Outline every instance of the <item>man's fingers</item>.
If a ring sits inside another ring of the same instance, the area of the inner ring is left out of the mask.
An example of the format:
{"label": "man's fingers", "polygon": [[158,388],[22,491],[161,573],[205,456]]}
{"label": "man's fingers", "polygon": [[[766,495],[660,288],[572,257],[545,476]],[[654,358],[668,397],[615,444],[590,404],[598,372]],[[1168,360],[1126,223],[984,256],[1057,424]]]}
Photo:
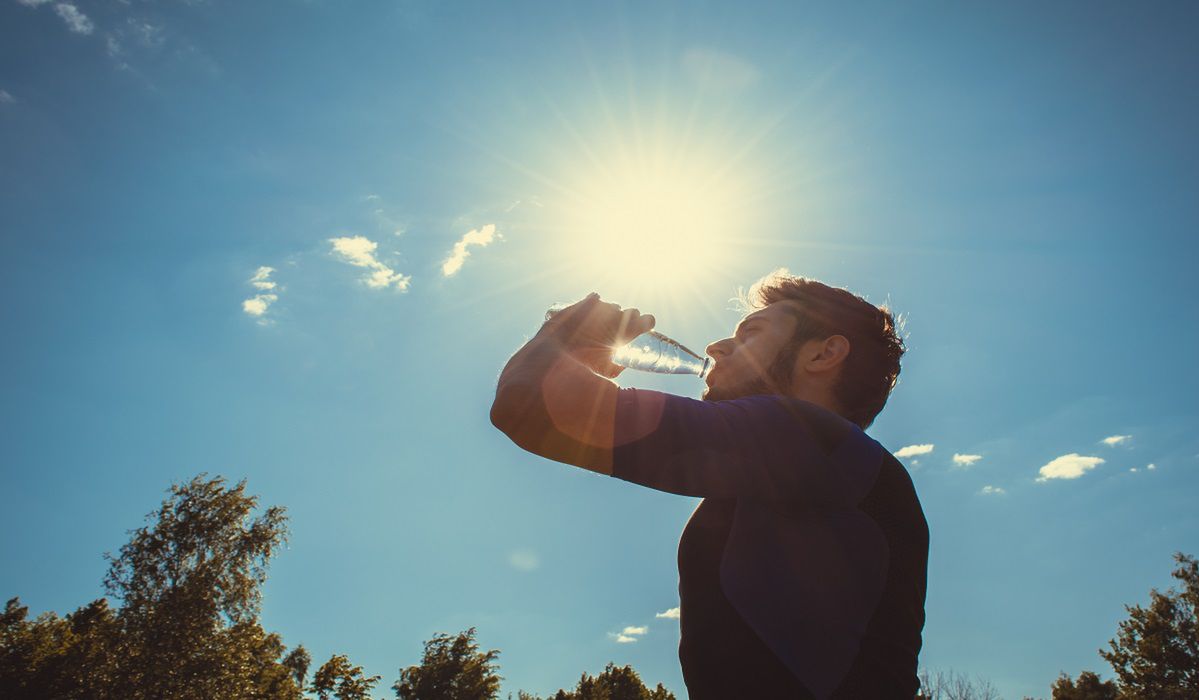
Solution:
{"label": "man's fingers", "polygon": [[598,293],[593,292],[583,299],[552,314],[552,325],[559,337],[572,344],[617,347],[652,329],[656,323],[652,315],[644,315],[636,308],[623,309],[619,304],[602,300]]}

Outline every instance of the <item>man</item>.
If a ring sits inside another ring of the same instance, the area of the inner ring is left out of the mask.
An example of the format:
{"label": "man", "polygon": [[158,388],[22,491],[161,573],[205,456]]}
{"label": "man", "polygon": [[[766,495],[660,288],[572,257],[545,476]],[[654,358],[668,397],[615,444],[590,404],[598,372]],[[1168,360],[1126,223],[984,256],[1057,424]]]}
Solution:
{"label": "man", "polygon": [[521,447],[539,455],[671,493],[704,498],[685,527],[678,547],[682,669],[691,699],[786,698],[913,698],[918,688],[916,673],[923,624],[928,542],[927,525],[908,473],[894,457],[862,432],[882,409],[896,381],[904,348],[891,313],[848,292],[779,271],[758,282],[749,292],[750,309],[731,336],[706,347],[714,362],[702,401],[651,391],[619,388],[612,380],[621,370],[611,363],[611,350],[653,327],[654,317],[606,303],[594,294],[555,315],[508,363],[501,375],[491,415],[493,423]]}

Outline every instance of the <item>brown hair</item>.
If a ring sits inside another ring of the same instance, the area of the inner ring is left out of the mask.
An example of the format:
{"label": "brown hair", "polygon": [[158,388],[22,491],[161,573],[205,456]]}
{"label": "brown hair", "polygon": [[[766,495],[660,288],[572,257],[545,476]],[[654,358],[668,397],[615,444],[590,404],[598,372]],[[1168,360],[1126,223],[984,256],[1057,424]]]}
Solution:
{"label": "brown hair", "polygon": [[864,428],[868,427],[883,408],[897,381],[900,370],[900,359],[906,350],[903,338],[899,335],[902,319],[898,322],[888,306],[876,306],[845,289],[832,287],[815,280],[790,275],[786,269],[779,269],[762,278],[740,297],[742,304],[749,309],[759,309],[780,301],[797,301],[801,310],[795,334],[785,352],[795,352],[805,341],[843,334],[850,342],[850,350],[834,387],[834,394],[845,418]]}

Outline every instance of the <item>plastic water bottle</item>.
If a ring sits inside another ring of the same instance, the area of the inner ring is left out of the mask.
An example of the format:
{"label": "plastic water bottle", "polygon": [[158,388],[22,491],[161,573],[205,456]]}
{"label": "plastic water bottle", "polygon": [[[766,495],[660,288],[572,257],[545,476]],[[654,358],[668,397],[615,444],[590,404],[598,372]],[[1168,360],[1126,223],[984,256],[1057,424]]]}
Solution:
{"label": "plastic water bottle", "polygon": [[709,366],[710,359],[701,357],[676,341],[655,331],[650,331],[639,336],[628,344],[615,350],[612,359],[614,363],[630,369],[669,374],[693,374],[703,378]]}
{"label": "plastic water bottle", "polygon": [[[626,345],[613,349],[612,362],[625,368],[664,374],[691,374],[703,378],[709,368],[710,359],[701,356],[666,335],[651,330],[638,336]],[[558,303],[550,307],[546,314],[547,320],[570,304]]]}

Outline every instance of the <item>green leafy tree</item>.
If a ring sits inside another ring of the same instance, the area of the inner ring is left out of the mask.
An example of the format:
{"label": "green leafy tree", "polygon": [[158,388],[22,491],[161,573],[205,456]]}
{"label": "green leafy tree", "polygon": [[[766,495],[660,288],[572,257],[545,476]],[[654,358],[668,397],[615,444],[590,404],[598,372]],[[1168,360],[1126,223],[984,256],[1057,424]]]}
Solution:
{"label": "green leafy tree", "polygon": [[475,639],[475,627],[455,635],[438,634],[424,644],[424,652],[421,664],[402,669],[399,680],[392,686],[399,700],[492,700],[498,697],[502,677],[498,675],[498,666],[494,662],[500,653],[497,649],[481,653]]}
{"label": "green leafy tree", "polygon": [[[610,662],[602,672],[593,677],[584,672],[573,691],[560,690],[546,700],[676,700],[674,695],[667,690],[660,683],[652,690],[647,687],[633,668],[627,665],[619,667]],[[520,700],[541,700],[521,691]]]}
{"label": "green leafy tree", "polygon": [[1075,682],[1064,672],[1052,686],[1052,700],[1121,700],[1116,684],[1112,681],[1101,681],[1100,676],[1092,671],[1083,671]]}
{"label": "green leafy tree", "polygon": [[294,649],[283,659],[282,664],[290,671],[292,680],[299,689],[304,687],[308,669],[311,663],[311,655],[301,644]]}
{"label": "green leafy tree", "polygon": [[1109,642],[1110,651],[1100,650],[1100,654],[1110,663],[1116,674],[1121,696],[1130,700],[1177,700],[1199,698],[1199,577],[1199,562],[1193,557],[1178,552],[1174,556],[1177,566],[1172,575],[1180,583],[1180,588],[1170,588],[1164,593],[1151,589],[1149,607],[1125,606],[1130,618],[1119,623],[1117,637]]}
{"label": "green leafy tree", "polygon": [[338,700],[370,700],[372,690],[381,677],[377,676],[365,677],[362,667],[353,665],[345,655],[334,655],[315,672],[311,690],[317,693],[319,700],[329,700],[334,697]]}
{"label": "green leafy tree", "polygon": [[0,620],[0,697],[6,700],[75,698],[137,700],[156,698],[187,700],[226,698],[299,700],[310,658],[301,646],[288,655],[279,636],[262,630],[257,618],[268,561],[286,536],[286,519],[282,508],[269,508],[256,517],[257,499],[246,494],[244,481],[230,488],[223,479],[201,476],[172,488],[159,510],[148,515],[148,525],[131,533],[131,539],[111,561],[105,584],[109,593],[123,604],[115,610],[102,598],[62,618],[50,612],[29,621],[27,609],[16,599],[9,601]]}
{"label": "green leafy tree", "polygon": [[8,601],[4,613],[0,617],[0,698],[15,700],[21,698],[84,698],[105,697],[109,692],[117,669],[121,643],[119,622],[105,600],[101,599],[81,608],[63,619],[50,611],[33,620],[27,620],[28,609],[16,598]]}
{"label": "green leafy tree", "polygon": [[158,511],[147,516],[149,524],[132,532],[130,540],[111,561],[105,584],[108,593],[123,603],[119,615],[125,639],[118,689],[125,698],[191,698],[283,696],[300,697],[290,670],[278,662],[285,649],[278,635],[265,633],[257,620],[269,560],[286,539],[286,516],[283,508],[271,507],[255,517],[259,499],[246,493],[244,480],[229,488],[223,478],[200,475],[183,485],[173,485]]}

